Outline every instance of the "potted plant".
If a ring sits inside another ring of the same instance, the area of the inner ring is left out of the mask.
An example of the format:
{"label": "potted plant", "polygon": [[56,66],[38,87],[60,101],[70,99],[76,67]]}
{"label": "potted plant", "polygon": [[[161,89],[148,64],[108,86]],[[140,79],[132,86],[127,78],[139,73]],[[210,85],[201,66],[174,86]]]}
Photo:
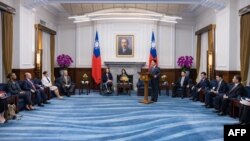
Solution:
{"label": "potted plant", "polygon": [[193,63],[193,57],[191,56],[180,56],[178,59],[177,63],[179,67],[180,66],[182,70],[182,71],[186,71],[187,76],[189,76],[191,67]]}
{"label": "potted plant", "polygon": [[72,58],[68,55],[66,54],[60,54],[62,55],[58,55],[57,58],[57,64],[61,67],[60,74],[62,75],[63,70],[67,69],[73,62]]}

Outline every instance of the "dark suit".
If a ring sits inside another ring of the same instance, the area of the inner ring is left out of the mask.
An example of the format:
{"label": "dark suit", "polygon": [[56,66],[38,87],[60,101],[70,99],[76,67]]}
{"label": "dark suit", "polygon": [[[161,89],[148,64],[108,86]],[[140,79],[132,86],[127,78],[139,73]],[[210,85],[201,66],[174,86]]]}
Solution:
{"label": "dark suit", "polygon": [[250,124],[250,106],[242,105],[241,105],[239,113],[239,121],[242,123]]}
{"label": "dark suit", "polygon": [[47,98],[47,96],[42,88],[39,87],[41,86],[36,85],[31,79],[30,81],[26,79],[25,81],[24,79],[23,88],[25,91],[29,91],[33,90],[36,92],[34,92],[36,96],[37,103],[40,105],[41,103],[46,102]]}
{"label": "dark suit", "polygon": [[187,86],[189,82],[189,78],[188,77],[184,77],[183,85],[181,85],[181,83],[182,77],[181,77],[174,83],[173,92],[172,96],[174,97],[178,95],[176,95],[176,90],[180,88],[181,89],[183,89],[183,92],[181,96],[184,97],[184,93],[186,92],[186,86]]}
{"label": "dark suit", "polygon": [[[221,82],[217,82],[214,90],[218,92],[217,94],[224,93],[228,92],[227,91],[227,85],[225,81],[223,79]],[[206,105],[210,105],[212,108],[213,104],[213,97],[217,96],[216,95],[216,94],[210,91],[207,91],[205,95],[205,101]]]}
{"label": "dark suit", "polygon": [[60,85],[64,94],[68,96],[70,96],[70,94],[73,94],[75,89],[75,83],[74,85],[71,81],[71,79],[68,75],[67,77],[61,76],[59,80]]}
{"label": "dark suit", "polygon": [[[156,66],[154,68],[153,66],[150,70],[151,80],[152,91],[152,95],[151,100],[157,102],[159,90],[159,82],[160,72],[160,68]],[[156,78],[154,77],[156,74]]]}
{"label": "dark suit", "polygon": [[221,95],[216,96],[214,100],[215,108],[218,109],[225,114],[226,114],[229,107],[229,105],[232,99],[236,98],[241,95],[242,95],[242,94],[244,90],[244,89],[243,85],[239,83],[235,88],[235,84],[225,95],[229,97],[227,98],[223,98],[224,94],[219,94]]}
{"label": "dark suit", "polygon": [[119,48],[118,53],[118,55],[132,55],[132,50],[130,48],[126,48],[126,50],[124,52],[122,48]]}
{"label": "dark suit", "polygon": [[21,93],[22,91],[18,83],[19,82],[16,82],[8,81],[8,90],[11,94],[12,95],[18,95],[18,98],[20,98],[24,100],[26,106],[27,105],[32,105],[31,96],[31,92],[27,91],[26,91],[23,93]]}
{"label": "dark suit", "polygon": [[194,86],[195,87],[192,92],[193,99],[198,100],[199,95],[200,94],[196,91],[201,88],[202,92],[203,91],[208,87],[209,87],[209,82],[207,78],[203,78],[199,83]]}
{"label": "dark suit", "polygon": [[102,77],[102,81],[106,89],[107,89],[111,90],[113,83],[111,82],[107,82],[108,80],[112,80],[113,82],[113,77],[111,73],[107,73],[109,74],[105,73]]}

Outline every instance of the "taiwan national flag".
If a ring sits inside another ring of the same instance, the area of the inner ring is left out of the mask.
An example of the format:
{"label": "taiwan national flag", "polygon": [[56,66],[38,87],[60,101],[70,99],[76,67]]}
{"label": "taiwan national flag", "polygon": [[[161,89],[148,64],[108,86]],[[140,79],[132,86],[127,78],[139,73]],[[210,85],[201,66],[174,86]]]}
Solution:
{"label": "taiwan national flag", "polygon": [[96,33],[94,47],[92,61],[92,76],[96,84],[99,84],[101,81],[101,62],[100,49],[99,42],[98,33],[96,30]]}
{"label": "taiwan national flag", "polygon": [[157,59],[157,54],[155,41],[154,32],[152,32],[151,43],[150,53],[149,60],[149,69],[151,66],[151,62],[152,60],[156,60],[156,62],[158,62]]}

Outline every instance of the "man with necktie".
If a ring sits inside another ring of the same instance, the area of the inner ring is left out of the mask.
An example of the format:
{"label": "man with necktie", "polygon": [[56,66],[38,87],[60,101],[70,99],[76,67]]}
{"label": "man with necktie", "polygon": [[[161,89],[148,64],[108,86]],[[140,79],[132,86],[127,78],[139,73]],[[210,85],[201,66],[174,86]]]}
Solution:
{"label": "man with necktie", "polygon": [[217,108],[220,116],[226,115],[229,108],[229,105],[232,100],[232,99],[236,98],[241,95],[243,94],[244,88],[242,84],[241,83],[241,76],[239,75],[235,75],[232,80],[234,85],[227,93],[222,96],[216,96],[215,100],[217,103],[217,107],[215,108]]}
{"label": "man with necktie", "polygon": [[25,78],[24,82],[23,87],[24,90],[29,91],[34,94],[35,94],[38,106],[42,107],[45,106],[41,103],[48,104],[50,103],[48,102],[47,101],[47,96],[44,91],[44,88],[43,87],[38,85],[33,82],[31,74],[27,72],[26,74],[25,72]]}
{"label": "man with necktie", "polygon": [[68,76],[68,72],[69,71],[65,70],[64,69],[63,74],[59,80],[59,82],[62,88],[64,94],[68,97],[70,97],[70,95],[74,94],[75,86],[76,85],[72,83],[71,80],[70,76]]}
{"label": "man with necktie", "polygon": [[206,108],[212,108],[213,106],[213,98],[218,95],[222,95],[226,93],[227,91],[227,85],[225,81],[223,79],[223,75],[221,74],[216,74],[216,78],[217,84],[216,82],[216,87],[213,87],[210,91],[206,92],[205,97],[205,104]]}
{"label": "man with necktie", "polygon": [[156,60],[152,60],[151,63],[150,73],[151,79],[151,84],[152,90],[151,101],[153,102],[157,102],[159,90],[159,84],[160,68],[156,66],[157,62]]}
{"label": "man with necktie", "polygon": [[176,97],[177,95],[176,93],[177,89],[183,89],[183,92],[181,93],[181,97],[184,98],[184,94],[186,93],[186,89],[189,85],[188,84],[189,79],[186,75],[186,72],[184,71],[181,72],[181,77],[174,83],[171,84],[175,87],[173,87],[173,92],[172,97]]}
{"label": "man with necktie", "polygon": [[209,87],[209,81],[206,77],[206,73],[205,72],[201,72],[201,79],[199,83],[192,87],[192,91],[191,94],[193,98],[192,98],[189,100],[198,101],[199,96],[200,92],[205,91],[206,88]]}

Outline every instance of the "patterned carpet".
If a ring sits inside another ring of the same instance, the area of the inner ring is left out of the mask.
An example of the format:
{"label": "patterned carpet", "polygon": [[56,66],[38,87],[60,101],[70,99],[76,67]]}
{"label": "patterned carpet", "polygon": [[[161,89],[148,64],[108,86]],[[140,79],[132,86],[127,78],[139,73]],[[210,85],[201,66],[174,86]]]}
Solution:
{"label": "patterned carpet", "polygon": [[112,96],[103,96],[96,93],[92,93],[89,95],[76,95],[62,100],[52,99],[51,104],[47,105],[43,108],[38,107],[36,111],[22,111],[20,114],[24,115],[21,120],[12,120],[5,124],[0,126],[0,141],[18,141],[22,140],[29,141],[60,141],[72,140],[116,141],[166,141],[170,140],[181,141],[223,140],[223,124],[233,124],[239,122],[236,120],[227,116],[223,117],[220,117],[213,113],[213,109],[205,109],[200,102],[192,102],[187,99],[173,98],[166,96],[160,96],[158,102],[150,105],[144,105],[137,102],[144,97],[138,97],[134,94],[131,96],[126,95]]}

